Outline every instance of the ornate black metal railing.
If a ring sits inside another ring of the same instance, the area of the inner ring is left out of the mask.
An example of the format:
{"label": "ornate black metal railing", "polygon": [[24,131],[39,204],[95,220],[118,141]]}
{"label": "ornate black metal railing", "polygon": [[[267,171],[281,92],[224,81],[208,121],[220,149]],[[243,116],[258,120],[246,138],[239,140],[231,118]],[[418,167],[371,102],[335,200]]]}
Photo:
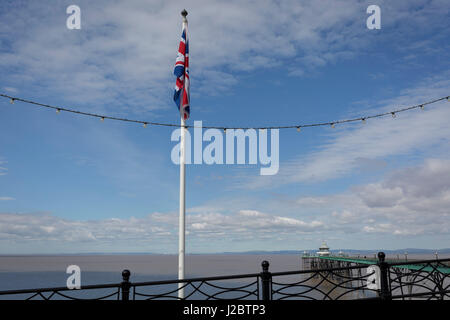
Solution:
{"label": "ornate black metal railing", "polygon": [[328,260],[322,265],[319,256],[317,261],[311,260],[311,268],[305,270],[270,273],[269,262],[263,260],[261,273],[187,279],[144,282],[130,282],[130,270],[123,270],[121,283],[83,286],[79,289],[70,289],[66,287],[0,291],[0,299],[20,299],[24,300],[41,299],[101,300],[105,299],[128,300],[139,300],[178,299],[179,290],[183,287],[185,294],[184,299],[207,300],[231,299],[236,300],[280,300],[291,299],[314,300],[363,299],[379,299],[383,300],[400,299],[429,299],[450,300],[450,259],[429,260],[402,262],[386,262],[384,253],[379,252],[378,259],[370,269],[367,264],[339,262],[335,268]]}
{"label": "ornate black metal railing", "polygon": [[395,264],[388,269],[388,290],[394,299],[406,299],[411,298],[434,299],[446,300],[450,299],[450,267],[448,263],[449,259],[444,260],[430,260],[418,261],[408,264],[407,262]]}

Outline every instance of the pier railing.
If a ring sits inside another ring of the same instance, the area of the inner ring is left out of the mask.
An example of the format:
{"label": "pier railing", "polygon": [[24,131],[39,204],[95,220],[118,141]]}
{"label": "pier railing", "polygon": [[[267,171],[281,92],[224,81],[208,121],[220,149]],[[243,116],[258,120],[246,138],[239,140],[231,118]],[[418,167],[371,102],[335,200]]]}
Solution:
{"label": "pier railing", "polygon": [[404,299],[450,300],[450,259],[441,259],[401,262],[386,262],[384,253],[380,252],[377,260],[371,265],[353,262],[339,263],[337,268],[329,260],[323,261],[316,257],[311,257],[310,269],[273,273],[269,271],[269,262],[262,261],[262,271],[258,273],[211,277],[145,282],[130,282],[131,271],[125,269],[122,273],[122,282],[114,284],[107,284],[82,286],[78,289],[69,289],[65,287],[0,291],[0,299],[10,299],[29,300],[40,299],[101,300],[105,299],[128,300],[159,300],[178,299],[179,283],[186,293],[184,299],[207,300],[260,300],[264,301],[292,299],[309,300],[338,300],[379,299],[383,300]]}

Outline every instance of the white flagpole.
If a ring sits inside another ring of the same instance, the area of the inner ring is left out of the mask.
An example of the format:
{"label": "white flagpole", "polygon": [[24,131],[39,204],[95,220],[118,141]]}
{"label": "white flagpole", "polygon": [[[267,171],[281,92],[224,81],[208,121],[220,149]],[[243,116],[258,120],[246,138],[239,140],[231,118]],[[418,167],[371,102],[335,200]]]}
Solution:
{"label": "white flagpole", "polygon": [[[185,131],[185,127],[184,112],[182,107],[184,88],[181,93],[180,108],[181,124],[180,147],[180,195],[179,199],[180,203],[179,212],[179,248],[178,271],[178,279],[180,280],[185,278]],[[186,32],[186,42],[187,40],[187,12],[188,11],[184,10],[180,13],[183,17],[183,27]],[[185,297],[184,290],[184,283],[179,283],[179,287],[178,296],[181,300]]]}
{"label": "white flagpole", "polygon": [[[180,191],[179,222],[179,247],[178,270],[178,277],[180,280],[185,278],[185,218],[185,130],[184,126],[186,121],[181,117],[180,156]],[[180,282],[179,285],[178,298],[184,298],[184,288],[180,288],[185,284]]]}

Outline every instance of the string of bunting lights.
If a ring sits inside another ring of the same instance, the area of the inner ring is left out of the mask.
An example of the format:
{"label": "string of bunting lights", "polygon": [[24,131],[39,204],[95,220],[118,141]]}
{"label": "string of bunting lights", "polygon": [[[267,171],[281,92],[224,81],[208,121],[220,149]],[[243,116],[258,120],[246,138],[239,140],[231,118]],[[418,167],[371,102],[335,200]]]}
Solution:
{"label": "string of bunting lights", "polygon": [[[391,111],[373,115],[356,118],[341,120],[330,122],[303,124],[280,126],[254,127],[235,127],[213,126],[202,126],[202,128],[207,129],[211,128],[216,129],[220,129],[225,131],[228,129],[241,129],[245,130],[250,129],[296,129],[300,132],[300,128],[324,126],[330,126],[333,128],[338,124],[361,121],[364,123],[369,119],[382,117],[390,115],[395,118],[396,114],[414,109],[424,109],[425,106],[444,100],[450,101],[450,96],[444,97],[426,102],[420,104],[402,108]],[[76,110],[58,106],[54,106],[33,101],[0,93],[0,97],[9,99],[11,104],[17,101],[42,107],[53,109],[59,114],[61,111],[99,118],[102,122],[106,119],[111,120],[142,124],[145,128],[149,125],[157,126],[176,127],[181,127],[181,124],[163,123],[129,119],[91,113]],[[184,128],[197,128],[193,125],[185,125]]]}

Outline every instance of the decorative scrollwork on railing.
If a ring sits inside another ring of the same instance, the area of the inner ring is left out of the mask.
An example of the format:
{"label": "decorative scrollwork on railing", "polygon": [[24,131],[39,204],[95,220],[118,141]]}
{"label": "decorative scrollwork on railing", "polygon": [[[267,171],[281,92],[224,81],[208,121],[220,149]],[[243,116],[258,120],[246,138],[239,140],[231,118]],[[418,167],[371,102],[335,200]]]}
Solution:
{"label": "decorative scrollwork on railing", "polygon": [[[48,288],[32,290],[22,290],[6,291],[0,292],[0,298],[12,299],[31,300],[105,300],[111,298],[118,300],[120,299],[120,287],[117,285],[111,293],[110,286],[106,287],[100,285],[98,286],[90,286],[86,288],[75,289],[61,288]],[[99,292],[105,290],[108,289],[109,293]]]}
{"label": "decorative scrollwork on railing", "polygon": [[305,278],[296,282],[287,283],[272,281],[272,295],[274,300],[297,299],[320,300],[335,300],[347,298],[349,295],[360,294],[364,296],[369,292],[376,292],[376,290],[368,289],[366,284],[368,277],[372,274],[362,274],[361,268],[343,269],[333,269],[318,271],[310,271],[309,274],[303,274]]}
{"label": "decorative scrollwork on railing", "polygon": [[450,299],[450,274],[448,265],[438,261],[429,261],[424,263],[414,264],[415,268],[405,265],[392,266],[390,269],[390,280],[391,292],[394,298],[406,299],[410,298],[431,300],[435,299],[446,300]]}
{"label": "decorative scrollwork on railing", "polygon": [[118,301],[120,297],[120,289],[117,289],[117,290],[111,293],[109,293],[105,295],[93,298],[89,298],[75,297],[64,294],[63,294],[60,292],[55,292],[55,295],[62,297],[66,299],[73,300],[105,300],[107,299],[115,296]]}
{"label": "decorative scrollwork on railing", "polygon": [[[187,281],[181,286],[171,290],[160,293],[146,293],[137,291],[137,286],[133,286],[134,290],[133,291],[134,298],[141,297],[148,300],[165,299],[180,299],[178,296],[178,292],[183,288],[187,293],[183,299],[189,299],[220,300],[228,300],[232,299],[234,300],[253,299],[257,300],[259,295],[259,281],[257,277],[254,281],[236,286],[227,286],[216,284],[211,281],[207,281],[203,280],[199,281]],[[156,290],[155,285],[146,285],[147,290],[152,288]]]}

